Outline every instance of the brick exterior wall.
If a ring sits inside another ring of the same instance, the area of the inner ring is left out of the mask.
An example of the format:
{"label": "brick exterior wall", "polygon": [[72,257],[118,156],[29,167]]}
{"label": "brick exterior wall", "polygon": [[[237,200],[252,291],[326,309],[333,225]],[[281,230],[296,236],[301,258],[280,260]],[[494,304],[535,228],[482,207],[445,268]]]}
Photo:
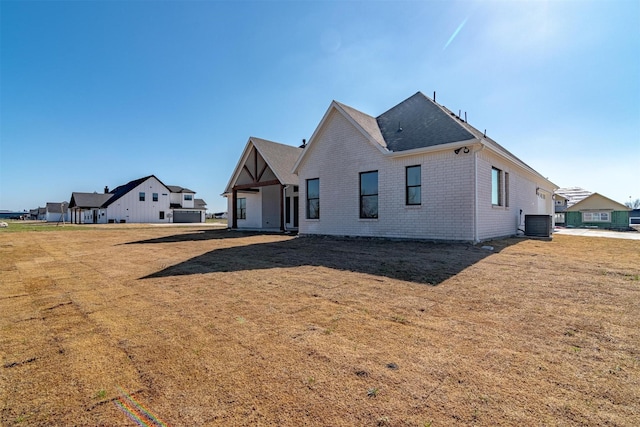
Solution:
{"label": "brick exterior wall", "polygon": [[[453,149],[399,157],[385,156],[375,144],[369,141],[349,120],[333,109],[322,127],[317,133],[298,169],[300,188],[300,234],[311,234],[388,237],[456,241],[474,241],[514,235],[521,223],[524,228],[524,214],[553,213],[551,194],[546,194],[544,198],[535,194],[538,187],[545,188],[545,181],[487,149],[477,152],[478,144],[466,153],[462,150],[456,154]],[[359,172],[378,170],[378,219],[359,219]],[[491,166],[509,172],[509,207],[491,205]],[[421,165],[421,206],[407,206],[405,198],[406,185],[405,174],[406,166]],[[306,179],[320,179],[320,219],[306,219]],[[474,198],[477,183],[478,200]],[[477,208],[477,222],[474,221],[474,213]]]}
{"label": "brick exterior wall", "polygon": [[[370,142],[343,116],[334,110],[327,119],[325,128],[317,135],[298,171],[300,180],[300,234],[314,234],[419,238],[441,240],[473,240],[473,215],[472,156],[468,154],[454,154],[453,150],[426,155],[391,158],[384,156],[378,148]],[[359,219],[359,173],[373,170],[378,170],[378,198],[379,214],[377,219]],[[421,206],[407,206],[405,198],[405,174],[406,166],[421,165]],[[320,178],[320,220],[306,220],[306,179]]]}
{"label": "brick exterior wall", "polygon": [[[524,230],[524,219],[527,214],[542,214],[553,215],[552,189],[540,178],[534,176],[512,162],[488,150],[484,149],[477,153],[478,189],[478,209],[477,213],[478,233],[478,240],[485,240],[493,238],[515,235],[518,228]],[[509,174],[508,183],[508,196],[509,206],[492,206],[491,191],[491,169],[494,167]]]}

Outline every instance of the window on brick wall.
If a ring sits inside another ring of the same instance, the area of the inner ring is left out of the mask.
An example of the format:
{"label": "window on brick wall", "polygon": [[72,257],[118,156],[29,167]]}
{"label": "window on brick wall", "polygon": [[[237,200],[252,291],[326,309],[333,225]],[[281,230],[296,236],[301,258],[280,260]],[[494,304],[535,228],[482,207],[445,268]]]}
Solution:
{"label": "window on brick wall", "polygon": [[406,167],[406,205],[421,205],[421,165],[416,166],[412,166]]}
{"label": "window on brick wall", "polygon": [[502,171],[497,168],[491,168],[491,204],[495,206],[502,206]]}
{"label": "window on brick wall", "polygon": [[368,172],[364,172],[360,173],[360,218],[378,218],[378,171],[372,171]]}
{"label": "window on brick wall", "polygon": [[306,179],[306,219],[319,219],[320,215],[320,206],[319,199],[320,201],[319,188],[319,178],[313,179]]}

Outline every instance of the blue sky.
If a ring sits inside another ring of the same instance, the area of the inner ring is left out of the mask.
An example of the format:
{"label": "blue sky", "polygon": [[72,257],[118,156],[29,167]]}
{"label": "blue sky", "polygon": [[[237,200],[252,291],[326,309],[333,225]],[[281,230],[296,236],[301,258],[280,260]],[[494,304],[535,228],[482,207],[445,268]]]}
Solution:
{"label": "blue sky", "polygon": [[636,1],[408,1],[0,1],[0,209],[22,210],[43,206],[46,202],[69,200],[73,191],[94,192],[154,173],[164,184],[186,186],[206,200],[210,212],[226,210],[225,200],[220,196],[250,135],[293,145],[309,138],[334,98],[375,117],[420,90],[430,97],[436,90],[438,102],[453,110],[467,112],[468,121],[561,187],[579,186],[622,202],[640,197],[640,3]]}

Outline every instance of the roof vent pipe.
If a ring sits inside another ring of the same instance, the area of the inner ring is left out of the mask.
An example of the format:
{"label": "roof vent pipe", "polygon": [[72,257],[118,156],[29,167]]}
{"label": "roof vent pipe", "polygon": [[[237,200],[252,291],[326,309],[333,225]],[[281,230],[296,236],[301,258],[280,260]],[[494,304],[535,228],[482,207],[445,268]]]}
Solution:
{"label": "roof vent pipe", "polygon": [[109,188],[110,187],[106,186],[104,188],[104,194],[110,193],[109,192]]}
{"label": "roof vent pipe", "polygon": [[467,113],[465,110],[465,119],[464,120],[466,124],[467,122]]}
{"label": "roof vent pipe", "polygon": [[301,148],[305,148],[306,146],[306,139],[302,139],[302,144],[298,147]]}
{"label": "roof vent pipe", "polygon": [[433,101],[436,102],[436,91],[434,91],[433,96]]}
{"label": "roof vent pipe", "polygon": [[486,128],[484,131],[484,136],[486,139]]}

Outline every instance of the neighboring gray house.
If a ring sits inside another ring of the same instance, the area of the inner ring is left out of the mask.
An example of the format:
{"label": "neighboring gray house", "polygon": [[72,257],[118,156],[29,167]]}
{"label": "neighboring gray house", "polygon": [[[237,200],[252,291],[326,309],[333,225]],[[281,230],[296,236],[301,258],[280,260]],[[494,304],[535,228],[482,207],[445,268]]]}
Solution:
{"label": "neighboring gray house", "polygon": [[38,220],[39,208],[34,208],[36,209],[30,209],[29,214],[29,219],[34,220]]}
{"label": "neighboring gray house", "polygon": [[[76,223],[167,223],[173,222],[192,223],[204,222],[206,205],[201,198],[197,207],[194,198],[195,192],[178,186],[165,186],[155,175],[150,175],[117,187],[111,191],[106,187],[103,193],[87,193],[73,192],[69,205],[71,215],[71,222]],[[175,194],[170,188],[176,190]]]}
{"label": "neighboring gray house", "polygon": [[40,207],[37,209],[37,213],[35,219],[43,221],[46,220],[46,207]]}
{"label": "neighboring gray house", "polygon": [[394,237],[473,242],[514,235],[524,228],[525,214],[546,215],[550,222],[554,211],[552,196],[557,186],[483,133],[471,126],[462,118],[419,92],[377,117],[373,117],[338,102],[332,102],[293,169],[298,176],[301,203],[299,234]]}

